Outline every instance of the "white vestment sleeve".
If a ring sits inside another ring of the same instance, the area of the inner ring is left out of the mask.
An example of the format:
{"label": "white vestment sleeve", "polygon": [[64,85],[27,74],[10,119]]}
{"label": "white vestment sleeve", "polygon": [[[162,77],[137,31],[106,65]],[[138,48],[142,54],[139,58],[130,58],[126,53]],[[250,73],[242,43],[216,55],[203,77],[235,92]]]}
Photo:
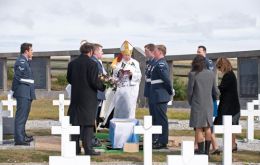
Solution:
{"label": "white vestment sleeve", "polygon": [[68,84],[65,89],[66,89],[66,91],[69,99],[70,97],[71,99],[71,84]]}
{"label": "white vestment sleeve", "polygon": [[138,85],[140,83],[142,74],[141,73],[140,67],[138,62],[136,61],[134,61],[135,65],[132,74],[133,72],[132,76],[131,83],[130,81],[131,85]]}

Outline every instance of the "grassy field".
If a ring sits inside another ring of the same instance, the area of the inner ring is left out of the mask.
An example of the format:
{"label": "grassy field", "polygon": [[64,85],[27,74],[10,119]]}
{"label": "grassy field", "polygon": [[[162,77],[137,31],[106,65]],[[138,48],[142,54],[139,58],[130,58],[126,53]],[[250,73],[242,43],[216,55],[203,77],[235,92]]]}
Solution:
{"label": "grassy field", "polygon": [[[53,106],[52,104],[52,100],[44,99],[40,99],[42,100],[37,100],[33,101],[31,110],[29,118],[29,120],[42,120],[47,119],[58,120],[58,106]],[[167,114],[169,119],[175,119],[184,120],[189,119],[189,113],[186,109],[180,110],[169,109],[168,113]],[[143,119],[143,116],[148,115],[149,113],[148,109],[144,108],[138,108],[136,111],[136,118],[141,119]],[[68,107],[65,107],[65,114],[67,113]],[[0,97],[0,99],[7,99],[4,97]]]}

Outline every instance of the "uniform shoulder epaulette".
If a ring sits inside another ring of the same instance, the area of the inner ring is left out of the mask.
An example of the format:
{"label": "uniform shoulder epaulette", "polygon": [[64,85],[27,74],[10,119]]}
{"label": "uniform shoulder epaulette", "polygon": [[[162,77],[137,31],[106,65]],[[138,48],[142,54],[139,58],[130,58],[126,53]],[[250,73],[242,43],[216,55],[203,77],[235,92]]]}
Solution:
{"label": "uniform shoulder epaulette", "polygon": [[158,63],[159,67],[164,67],[165,65],[165,63],[161,62]]}
{"label": "uniform shoulder epaulette", "polygon": [[25,63],[25,59],[19,59],[19,61],[22,65],[23,64]]}

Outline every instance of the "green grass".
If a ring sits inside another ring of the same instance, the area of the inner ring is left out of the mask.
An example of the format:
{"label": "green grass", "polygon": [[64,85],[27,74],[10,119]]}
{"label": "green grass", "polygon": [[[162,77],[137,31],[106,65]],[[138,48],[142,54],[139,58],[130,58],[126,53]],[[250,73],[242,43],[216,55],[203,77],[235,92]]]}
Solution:
{"label": "green grass", "polygon": [[[14,150],[1,150],[0,158],[0,162],[3,163],[16,163],[37,162],[48,162],[49,158],[49,156],[55,156],[60,155],[60,152],[47,151],[27,150]],[[91,161],[94,162],[118,162],[122,161],[139,162],[143,162],[143,153],[142,151],[138,153],[125,153],[121,152],[115,153],[102,153],[102,155],[101,156],[91,157]],[[243,151],[239,151],[239,152],[233,154],[233,162],[259,163],[260,162],[260,158],[259,156],[260,152]],[[169,153],[165,152],[153,152],[153,161],[156,162],[166,162],[166,159],[167,155],[180,155],[180,151],[174,151]],[[222,155],[218,155],[220,156],[211,156],[210,158],[210,162],[214,162],[221,163],[222,159]]]}
{"label": "green grass", "polygon": [[[189,112],[187,112],[184,108],[183,111],[179,110],[177,111],[171,108],[168,108],[168,112],[167,113],[168,119],[186,120],[190,119],[189,118],[189,114],[190,116]],[[149,112],[147,108],[138,108],[136,111],[136,118],[139,119],[144,119],[142,118],[146,115],[149,115]]]}
{"label": "green grass", "polygon": [[49,161],[49,157],[50,155],[54,156],[56,155],[60,155],[60,152],[46,151],[27,150],[1,150],[0,158],[0,162],[3,163],[16,163],[33,162],[47,162]]}
{"label": "green grass", "polygon": [[[58,106],[53,106],[52,104],[52,100],[44,99],[40,99],[38,100],[34,100],[32,103],[31,111],[29,116],[29,120],[43,120],[47,119],[58,120]],[[188,109],[180,109],[176,110],[172,108],[168,108],[168,112],[167,113],[168,119],[187,120],[189,119],[189,115],[190,115],[189,111],[186,110]],[[142,118],[146,115],[149,115],[149,110],[146,108],[137,108],[136,111],[136,118],[139,119],[144,119]],[[68,106],[65,106],[65,114],[67,114]],[[0,98],[1,100],[6,99],[6,97],[1,96]],[[16,110],[15,107],[14,110]]]}
{"label": "green grass", "polygon": [[[52,100],[42,99],[38,100],[34,100],[32,104],[31,111],[29,116],[29,120],[43,120],[47,119],[58,120],[58,106],[53,106],[52,104]],[[180,110],[168,109],[167,115],[169,119],[172,119],[185,120],[189,119],[189,112],[186,111],[188,110],[183,109],[183,111]],[[138,108],[136,111],[136,118],[139,119],[144,119],[142,118],[146,115],[149,115],[149,112],[147,108]],[[67,114],[68,107],[66,105],[65,110],[65,114]],[[7,98],[3,97],[1,99],[5,99]]]}

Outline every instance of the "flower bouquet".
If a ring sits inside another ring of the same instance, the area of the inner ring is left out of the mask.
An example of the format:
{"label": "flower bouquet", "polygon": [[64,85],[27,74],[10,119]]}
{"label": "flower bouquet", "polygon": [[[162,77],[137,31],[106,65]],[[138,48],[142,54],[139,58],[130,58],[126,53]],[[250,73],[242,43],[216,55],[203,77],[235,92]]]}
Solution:
{"label": "flower bouquet", "polygon": [[114,78],[104,74],[100,74],[99,77],[100,79],[106,87],[106,89],[111,88],[113,89],[111,90],[116,90],[117,86],[117,82]]}

